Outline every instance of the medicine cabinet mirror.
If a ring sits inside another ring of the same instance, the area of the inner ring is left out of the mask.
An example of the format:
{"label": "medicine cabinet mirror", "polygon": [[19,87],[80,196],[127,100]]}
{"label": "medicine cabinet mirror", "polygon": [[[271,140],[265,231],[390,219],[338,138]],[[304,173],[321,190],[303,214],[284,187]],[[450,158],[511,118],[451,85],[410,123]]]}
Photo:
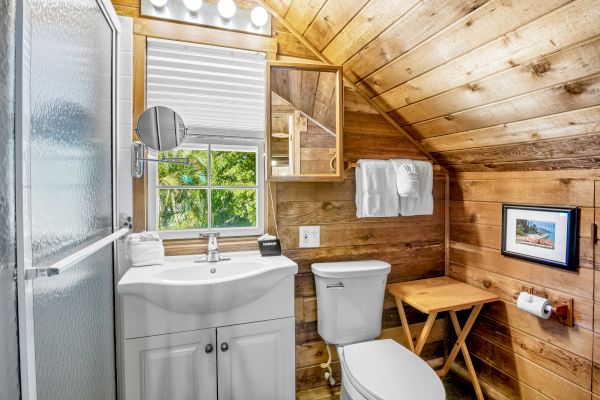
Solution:
{"label": "medicine cabinet mirror", "polygon": [[267,138],[267,179],[271,181],[334,181],[343,180],[342,130],[343,126],[343,84],[341,67],[324,65],[280,62],[269,62],[267,69]]}

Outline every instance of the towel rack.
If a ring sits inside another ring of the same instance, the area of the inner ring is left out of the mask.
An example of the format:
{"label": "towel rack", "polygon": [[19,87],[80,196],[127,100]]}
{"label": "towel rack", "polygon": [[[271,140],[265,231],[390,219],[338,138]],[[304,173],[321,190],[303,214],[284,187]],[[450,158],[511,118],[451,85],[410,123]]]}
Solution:
{"label": "towel rack", "polygon": [[[351,169],[351,168],[355,168],[359,167],[359,162],[355,162],[345,161],[344,164],[345,164],[344,171],[347,171]],[[444,170],[443,169],[440,165],[436,164],[433,164],[433,171],[436,172],[441,172]]]}
{"label": "towel rack", "polygon": [[123,228],[103,238],[80,250],[55,263],[48,267],[27,268],[25,271],[25,279],[29,280],[44,277],[49,277],[57,275],[65,271],[87,257],[92,254],[125,235],[131,230],[128,228]]}

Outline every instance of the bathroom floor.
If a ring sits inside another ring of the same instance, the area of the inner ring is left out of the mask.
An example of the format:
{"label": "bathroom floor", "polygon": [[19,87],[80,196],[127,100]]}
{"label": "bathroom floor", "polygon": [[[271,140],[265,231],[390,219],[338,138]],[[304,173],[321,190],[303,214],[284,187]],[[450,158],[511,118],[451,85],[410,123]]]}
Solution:
{"label": "bathroom floor", "polygon": [[[447,400],[475,400],[476,398],[471,383],[460,376],[452,372],[450,372],[443,380],[444,385],[446,390]],[[297,400],[340,400],[337,386],[335,389],[322,388],[298,393]]]}

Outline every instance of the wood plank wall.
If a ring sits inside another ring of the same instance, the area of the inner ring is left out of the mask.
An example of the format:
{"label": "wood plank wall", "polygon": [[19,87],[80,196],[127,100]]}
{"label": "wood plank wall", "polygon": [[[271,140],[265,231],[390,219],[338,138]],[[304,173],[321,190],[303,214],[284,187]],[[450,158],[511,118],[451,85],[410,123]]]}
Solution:
{"label": "wood plank wall", "polygon": [[[327,352],[317,332],[317,321],[314,277],[310,269],[311,263],[345,260],[356,260],[372,258],[384,260],[392,264],[392,270],[388,278],[388,283],[444,275],[444,175],[436,176],[434,187],[435,207],[433,216],[357,219],[354,201],[355,190],[354,171],[350,169],[345,180],[339,183],[276,183],[276,211],[279,234],[285,254],[299,264],[299,273],[296,279],[296,312],[297,326],[296,341],[297,391],[319,388],[316,392],[328,396],[328,390],[319,363],[327,361]],[[370,113],[345,110],[344,143],[345,157],[352,161],[362,158],[403,158],[424,159],[426,158],[378,114],[368,108],[367,104],[358,105],[360,100],[347,89],[345,98],[350,99],[351,109],[361,109]],[[383,336],[403,342],[404,338],[400,326],[399,318],[393,298],[386,296],[383,314]],[[425,359],[437,362],[443,356],[444,320],[440,319],[436,324],[431,339],[424,352]],[[299,249],[299,225],[321,225],[321,247],[314,249]],[[425,316],[409,309],[409,321],[414,322],[411,329],[415,337],[420,331]],[[333,365],[335,378],[340,380],[339,365],[336,355]]]}
{"label": "wood plank wall", "polygon": [[[591,235],[591,224],[600,222],[600,171],[591,171],[479,173],[459,173],[451,183],[450,206],[450,276],[498,294],[502,301],[485,307],[468,341],[480,378],[488,389],[489,398],[532,399],[590,399],[594,390],[594,398],[600,399],[600,335],[600,325],[593,323],[599,312],[595,304],[600,298],[595,296],[594,279],[600,279],[600,271],[594,272],[594,246]],[[580,248],[580,266],[576,272],[570,272],[500,255],[501,228],[501,206],[503,202],[549,204],[571,204],[581,207],[581,220],[579,232]],[[571,328],[560,324],[555,319],[542,320],[518,310],[511,295],[521,290],[522,286],[533,287],[536,294],[556,300],[560,297],[574,298],[576,327]]]}

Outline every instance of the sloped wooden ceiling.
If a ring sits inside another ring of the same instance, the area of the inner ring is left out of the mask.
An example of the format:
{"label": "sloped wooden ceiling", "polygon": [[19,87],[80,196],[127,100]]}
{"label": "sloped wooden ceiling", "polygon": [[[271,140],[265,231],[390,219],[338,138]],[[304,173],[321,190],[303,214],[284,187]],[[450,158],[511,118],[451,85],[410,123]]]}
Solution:
{"label": "sloped wooden ceiling", "polygon": [[600,167],[600,0],[265,0],[266,4],[282,17],[333,64],[343,64],[346,77],[377,103],[441,163],[456,171],[539,170]]}

